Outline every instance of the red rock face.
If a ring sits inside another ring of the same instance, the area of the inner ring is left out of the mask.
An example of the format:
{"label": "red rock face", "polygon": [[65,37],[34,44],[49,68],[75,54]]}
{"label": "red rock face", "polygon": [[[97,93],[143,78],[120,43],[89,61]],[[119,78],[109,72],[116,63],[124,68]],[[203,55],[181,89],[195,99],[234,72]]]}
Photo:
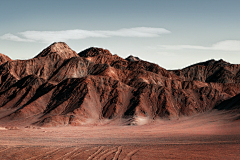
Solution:
{"label": "red rock face", "polygon": [[64,43],[54,43],[45,49],[33,59],[25,60],[12,60],[6,56],[0,54],[0,123],[24,125],[33,124],[47,126],[72,125],[83,125],[90,121],[97,121],[105,119],[110,120],[114,120],[124,118],[133,118],[139,116],[143,116],[153,120],[157,118],[176,118],[183,116],[199,113],[214,109],[224,109],[224,105],[233,99],[234,103],[226,109],[239,109],[240,79],[240,65],[236,65],[230,64],[221,60],[217,61],[212,60],[205,62],[196,64],[180,70],[169,71],[155,64],[144,61],[136,57],[130,56],[124,59],[116,55],[113,55],[107,50],[99,48],[90,48],[83,51],[78,54],[72,50]]}
{"label": "red rock face", "polygon": [[217,61],[213,60],[209,60],[209,61],[204,62],[193,65],[185,68],[181,70],[177,70],[173,71],[176,75],[180,76],[183,80],[195,80],[205,82],[229,83],[240,83],[240,65],[238,64],[231,64],[226,62],[222,60]]}
{"label": "red rock face", "polygon": [[57,42],[59,43],[54,43],[45,49],[39,54],[36,57],[36,58],[48,56],[52,54],[54,55],[54,54],[58,55],[62,58],[65,59],[69,59],[69,58],[78,56],[77,53],[70,48],[69,47],[66,43],[62,42]]}
{"label": "red rock face", "polygon": [[11,61],[11,59],[7,56],[0,53],[0,65],[8,61]]}

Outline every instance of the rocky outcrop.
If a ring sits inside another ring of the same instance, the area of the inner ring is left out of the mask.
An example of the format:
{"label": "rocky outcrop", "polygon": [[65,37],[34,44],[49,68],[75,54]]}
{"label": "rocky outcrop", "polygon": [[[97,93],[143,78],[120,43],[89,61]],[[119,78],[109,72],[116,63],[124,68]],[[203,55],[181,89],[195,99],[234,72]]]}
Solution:
{"label": "rocky outcrop", "polygon": [[7,56],[3,54],[0,53],[0,65],[1,65],[6,62],[9,61],[11,61],[11,59]]}
{"label": "rocky outcrop", "polygon": [[[77,54],[76,52],[72,50],[63,42],[54,43],[45,49],[33,59],[25,60],[11,60],[2,55],[0,69],[0,122],[5,124],[18,123],[18,125],[27,125],[31,124],[47,126],[72,125],[84,125],[90,121],[109,120],[113,120],[127,118],[133,119],[140,116],[147,117],[153,120],[159,118],[176,118],[195,114],[215,109],[223,109],[226,102],[233,101],[238,103],[235,97],[239,97],[240,92],[239,73],[240,65],[233,65],[222,60],[218,61],[212,60],[196,64],[180,70],[169,71],[153,63],[146,62],[136,57],[130,56],[124,59],[116,55],[112,55],[109,50],[98,48],[89,48]],[[234,103],[234,109],[240,107]]]}
{"label": "rocky outcrop", "polygon": [[135,57],[131,55],[127,57],[126,60],[129,61],[133,62],[138,61],[139,61],[141,60],[137,57]]}

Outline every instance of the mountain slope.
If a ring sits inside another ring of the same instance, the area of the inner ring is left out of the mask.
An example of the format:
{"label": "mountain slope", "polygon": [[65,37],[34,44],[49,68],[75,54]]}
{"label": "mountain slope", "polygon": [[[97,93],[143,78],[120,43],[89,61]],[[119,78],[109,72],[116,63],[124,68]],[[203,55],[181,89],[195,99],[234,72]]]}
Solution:
{"label": "mountain slope", "polygon": [[[161,67],[156,64],[141,60],[137,57],[130,56],[125,59],[111,53],[109,50],[92,47],[85,50],[78,54],[62,42],[52,44],[35,57],[28,60],[12,60],[1,54],[0,75],[0,123],[11,125],[27,125],[31,124],[47,126],[76,125],[82,125],[103,120],[117,120],[129,118],[133,120],[140,116],[147,117],[153,120],[159,118],[177,118],[181,116],[186,116],[224,107],[222,104],[232,100],[229,98],[240,95],[240,85],[239,81],[240,71],[240,65],[234,65],[221,60],[219,61],[212,60],[196,64],[180,70],[169,71]],[[238,104],[235,108],[239,108]]]}

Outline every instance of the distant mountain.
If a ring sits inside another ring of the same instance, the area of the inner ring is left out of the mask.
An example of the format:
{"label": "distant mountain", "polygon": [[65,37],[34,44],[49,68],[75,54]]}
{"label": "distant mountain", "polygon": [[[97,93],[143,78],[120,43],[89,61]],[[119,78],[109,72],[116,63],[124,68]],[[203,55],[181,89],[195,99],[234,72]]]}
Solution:
{"label": "distant mountain", "polygon": [[193,65],[180,70],[173,70],[169,71],[155,64],[142,60],[137,57],[131,56],[125,59],[111,53],[109,50],[91,47],[77,54],[66,43],[61,42],[54,43],[45,49],[34,58],[27,60],[12,60],[6,56],[0,53],[0,124],[15,125],[27,125],[32,124],[44,126],[83,125],[90,119],[96,121],[103,119],[108,119],[112,120],[124,118],[134,118],[138,116],[143,116],[151,119],[162,118],[174,118],[191,115],[215,109],[233,109],[239,112],[240,76],[240,65],[231,64],[221,60],[219,61],[211,60]]}
{"label": "distant mountain", "polygon": [[224,83],[240,83],[240,65],[232,64],[229,63],[222,60],[217,61],[213,60],[210,60],[208,61],[192,65],[181,70],[177,70],[173,71],[173,72],[184,80],[196,80],[209,83],[211,82]]}

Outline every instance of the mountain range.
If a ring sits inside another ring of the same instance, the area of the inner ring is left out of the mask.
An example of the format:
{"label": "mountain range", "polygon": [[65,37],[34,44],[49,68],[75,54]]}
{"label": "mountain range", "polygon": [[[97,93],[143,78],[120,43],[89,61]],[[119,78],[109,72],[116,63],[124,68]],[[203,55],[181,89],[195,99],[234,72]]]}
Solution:
{"label": "mountain range", "polygon": [[22,125],[57,126],[72,125],[76,126],[86,124],[90,121],[108,120],[112,121],[122,119],[133,119],[137,117],[146,117],[151,120],[161,118],[168,119],[197,114],[214,110],[227,110],[233,113],[240,113],[240,64],[231,64],[222,60],[211,60],[195,64],[179,70],[167,70],[156,64],[145,61],[131,55],[125,59],[113,54],[108,50],[105,49],[92,47],[78,53],[74,52],[64,41],[52,44],[32,59],[26,60],[12,60],[6,55],[0,54],[0,125]]}

